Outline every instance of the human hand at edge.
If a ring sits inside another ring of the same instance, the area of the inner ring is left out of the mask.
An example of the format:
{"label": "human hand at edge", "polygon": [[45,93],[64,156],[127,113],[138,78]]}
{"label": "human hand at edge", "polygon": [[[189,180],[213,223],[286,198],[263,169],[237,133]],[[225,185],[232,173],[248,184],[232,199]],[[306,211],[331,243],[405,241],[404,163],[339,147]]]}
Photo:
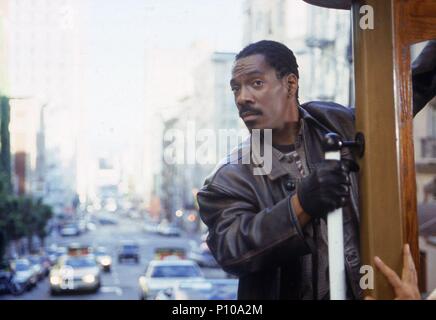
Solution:
{"label": "human hand at edge", "polygon": [[[395,300],[421,300],[421,296],[418,287],[418,280],[414,262],[411,254],[409,245],[405,243],[403,250],[403,264],[402,275],[401,280],[395,272],[383,262],[380,258],[376,256],[374,260],[376,266],[382,273],[386,278],[394,290],[395,296]],[[375,300],[375,298],[371,296],[366,296],[364,300]]]}

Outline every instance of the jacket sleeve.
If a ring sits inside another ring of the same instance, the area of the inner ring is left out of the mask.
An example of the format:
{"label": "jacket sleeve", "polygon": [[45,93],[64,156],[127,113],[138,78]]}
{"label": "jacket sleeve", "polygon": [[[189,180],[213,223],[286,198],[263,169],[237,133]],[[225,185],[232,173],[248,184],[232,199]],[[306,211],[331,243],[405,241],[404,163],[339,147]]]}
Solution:
{"label": "jacket sleeve", "polygon": [[306,242],[292,209],[289,196],[282,200],[272,207],[259,211],[254,204],[229,192],[224,185],[210,184],[202,188],[197,196],[200,209],[200,216],[209,229],[207,242],[211,251],[223,269],[232,274],[240,276],[267,268],[275,267],[310,252],[309,246]]}
{"label": "jacket sleeve", "polygon": [[426,104],[436,96],[436,40],[432,40],[426,45],[418,57],[414,61],[412,65],[413,100],[413,115],[415,116],[420,110],[424,108]]}
{"label": "jacket sleeve", "polygon": [[[436,40],[430,40],[427,44],[417,58],[412,62],[412,75],[413,97],[413,116],[415,117],[426,105],[429,102],[436,96]],[[353,107],[353,112],[355,111]]]}

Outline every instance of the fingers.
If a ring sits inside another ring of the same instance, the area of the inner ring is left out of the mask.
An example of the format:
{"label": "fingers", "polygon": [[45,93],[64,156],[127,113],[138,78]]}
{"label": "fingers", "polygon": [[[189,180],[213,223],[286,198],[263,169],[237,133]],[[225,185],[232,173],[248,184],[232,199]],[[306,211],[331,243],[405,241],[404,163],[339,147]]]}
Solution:
{"label": "fingers", "polygon": [[319,170],[319,176],[324,179],[325,179],[327,183],[332,184],[341,184],[350,185],[351,183],[349,176],[349,168],[347,164],[343,163],[343,160],[339,161],[340,160],[326,160],[322,162],[318,165]]}
{"label": "fingers", "polygon": [[428,300],[436,300],[436,289],[425,299]]}
{"label": "fingers", "polygon": [[367,296],[366,297],[365,295],[364,300],[377,300],[375,298],[369,295]]}
{"label": "fingers", "polygon": [[401,280],[396,273],[383,262],[380,258],[376,256],[374,260],[376,266],[382,273],[387,279],[390,284],[391,284],[395,291],[400,288],[402,283]]}
{"label": "fingers", "polygon": [[343,207],[349,204],[350,199],[351,181],[349,176],[348,165],[338,160],[325,160],[317,164],[317,182],[323,187],[322,191],[324,198],[330,200],[330,205],[325,204],[324,207],[329,212],[341,207]]}
{"label": "fingers", "polygon": [[407,244],[405,244],[403,250],[403,261],[402,280],[412,284],[416,284],[417,282],[417,274],[415,266],[412,255],[411,256],[410,246]]}
{"label": "fingers", "polygon": [[358,164],[358,163],[353,160],[349,159],[342,159],[341,161],[347,172],[357,172],[361,169],[360,168]]}
{"label": "fingers", "polygon": [[318,171],[318,175],[319,179],[323,184],[334,185],[342,184],[346,185],[350,185],[351,183],[350,179],[347,173],[338,168],[334,169],[330,167],[325,167]]}
{"label": "fingers", "polygon": [[412,257],[410,250],[410,247],[406,244],[403,249],[403,262],[402,279],[378,257],[375,257],[374,260],[376,266],[382,273],[387,279],[390,284],[393,288],[396,296],[396,300],[417,300],[421,299],[420,293],[417,284],[417,278],[415,266]]}

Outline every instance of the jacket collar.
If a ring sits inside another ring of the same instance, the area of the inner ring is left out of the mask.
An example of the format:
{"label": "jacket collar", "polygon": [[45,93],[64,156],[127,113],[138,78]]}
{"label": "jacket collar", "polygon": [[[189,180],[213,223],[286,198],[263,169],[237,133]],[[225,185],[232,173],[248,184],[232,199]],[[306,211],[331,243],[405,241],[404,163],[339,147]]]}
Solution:
{"label": "jacket collar", "polygon": [[[266,173],[263,169],[263,174],[267,175],[269,179],[274,180],[280,177],[288,174],[288,172],[284,169],[280,163],[280,159],[282,158],[283,154],[278,150],[271,146],[270,146],[272,151],[271,154],[272,158],[271,167],[271,171]],[[259,158],[257,153],[252,153],[253,162],[256,163],[262,163],[262,159]],[[255,166],[257,165],[252,165]]]}
{"label": "jacket collar", "polygon": [[[272,167],[270,172],[264,172],[265,176],[266,174],[270,180],[276,180],[276,179],[289,174],[281,164],[280,162],[283,156],[284,156],[282,152],[271,146],[272,150]],[[304,122],[306,122],[310,119],[311,120],[316,121],[309,113],[300,106],[299,107],[299,116],[301,124],[299,133],[299,137],[302,137],[304,125]],[[256,153],[252,153],[252,158],[253,156],[254,163],[262,163],[261,158],[260,160]],[[247,139],[249,140],[251,136]]]}
{"label": "jacket collar", "polygon": [[[263,167],[255,164],[258,163],[262,164],[262,159],[256,153],[251,153],[251,145],[251,134],[241,143],[237,149],[237,152],[232,152],[227,161],[233,163],[237,163],[245,157],[248,157],[248,153],[252,154],[251,155],[250,162],[253,167],[257,167],[262,172],[263,170],[263,175],[267,175],[270,180],[276,180],[277,178],[290,174],[281,166],[280,161],[283,155],[280,151],[271,146],[272,150],[272,162],[271,171],[267,172],[261,168]],[[303,132],[307,122],[312,122],[323,127],[315,118],[306,111],[303,107],[299,106],[298,108],[299,112],[299,116],[301,124],[300,129],[299,136],[303,138]]]}

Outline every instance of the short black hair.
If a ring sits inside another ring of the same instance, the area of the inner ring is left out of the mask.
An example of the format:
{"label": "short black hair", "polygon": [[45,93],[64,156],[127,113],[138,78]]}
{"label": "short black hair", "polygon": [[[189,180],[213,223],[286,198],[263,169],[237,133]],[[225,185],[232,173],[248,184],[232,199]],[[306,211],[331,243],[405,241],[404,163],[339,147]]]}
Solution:
{"label": "short black hair", "polygon": [[257,42],[250,44],[244,48],[236,55],[235,60],[238,60],[252,55],[259,54],[263,55],[267,63],[277,71],[277,76],[280,80],[284,76],[293,73],[299,79],[298,65],[295,57],[293,52],[285,45],[279,42],[274,41],[270,40],[262,40]]}

